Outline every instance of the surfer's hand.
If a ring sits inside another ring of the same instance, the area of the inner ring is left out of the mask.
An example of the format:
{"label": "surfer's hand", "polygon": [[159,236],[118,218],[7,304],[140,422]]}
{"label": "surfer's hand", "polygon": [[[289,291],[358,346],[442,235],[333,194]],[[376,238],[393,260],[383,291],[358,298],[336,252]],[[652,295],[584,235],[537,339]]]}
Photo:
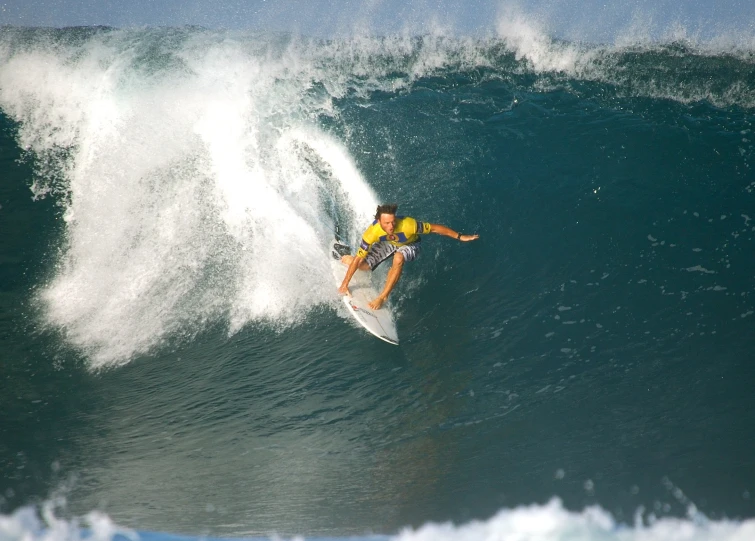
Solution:
{"label": "surfer's hand", "polygon": [[463,234],[459,236],[459,240],[462,242],[467,242],[478,239],[479,235],[478,234],[470,235],[465,235]]}

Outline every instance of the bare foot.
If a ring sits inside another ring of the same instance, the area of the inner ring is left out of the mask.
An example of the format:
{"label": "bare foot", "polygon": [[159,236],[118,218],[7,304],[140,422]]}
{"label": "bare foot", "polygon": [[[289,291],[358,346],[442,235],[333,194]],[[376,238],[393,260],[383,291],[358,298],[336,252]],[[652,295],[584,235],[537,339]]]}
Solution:
{"label": "bare foot", "polygon": [[377,298],[370,302],[368,304],[369,307],[374,310],[379,310],[382,306],[384,303],[386,299],[385,299],[381,297],[377,297]]}

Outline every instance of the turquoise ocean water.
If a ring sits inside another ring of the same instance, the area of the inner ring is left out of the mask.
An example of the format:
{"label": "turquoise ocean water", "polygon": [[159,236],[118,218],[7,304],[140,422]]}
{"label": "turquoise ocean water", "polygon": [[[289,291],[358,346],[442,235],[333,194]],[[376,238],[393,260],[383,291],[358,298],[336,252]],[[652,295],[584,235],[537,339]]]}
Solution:
{"label": "turquoise ocean water", "polygon": [[[642,539],[755,539],[755,403],[752,387],[755,377],[755,59],[752,46],[742,42],[678,40],[592,45],[553,39],[521,22],[487,38],[433,35],[314,40],[286,34],[231,33],[198,29],[0,29],[0,540],[110,538],[115,535],[152,540],[279,536],[438,539]],[[408,265],[391,301],[402,343],[395,348],[353,326],[339,300],[328,265],[334,220],[353,246],[380,202],[398,202],[402,213],[481,236],[468,245],[434,235],[424,238],[421,259]]]}

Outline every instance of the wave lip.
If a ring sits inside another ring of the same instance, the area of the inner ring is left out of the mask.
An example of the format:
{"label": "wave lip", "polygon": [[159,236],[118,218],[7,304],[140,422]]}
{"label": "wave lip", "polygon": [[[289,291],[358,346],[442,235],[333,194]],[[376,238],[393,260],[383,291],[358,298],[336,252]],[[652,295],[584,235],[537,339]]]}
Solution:
{"label": "wave lip", "polygon": [[690,35],[683,27],[675,26],[658,39],[652,38],[638,22],[617,35],[613,44],[593,44],[554,38],[539,19],[509,7],[498,18],[497,35],[516,59],[519,71],[560,76],[560,79],[544,78],[545,88],[585,81],[603,83],[612,86],[617,97],[637,97],[670,100],[686,104],[705,101],[722,108],[734,106],[749,109],[755,107],[755,95],[752,84],[753,64],[755,60],[755,37],[720,36],[704,39]]}

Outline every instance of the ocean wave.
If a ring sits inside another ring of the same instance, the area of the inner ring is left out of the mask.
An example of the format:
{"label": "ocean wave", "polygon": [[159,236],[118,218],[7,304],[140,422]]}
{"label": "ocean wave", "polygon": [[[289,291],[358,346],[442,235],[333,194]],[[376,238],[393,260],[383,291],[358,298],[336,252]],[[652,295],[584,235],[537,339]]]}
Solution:
{"label": "ocean wave", "polygon": [[[47,321],[98,367],[116,366],[162,345],[169,337],[190,338],[211,323],[222,322],[231,335],[252,321],[283,329],[302,321],[315,307],[336,303],[326,268],[333,218],[330,200],[337,200],[352,243],[372,212],[379,196],[358,165],[355,150],[369,152],[369,145],[352,138],[359,128],[344,115],[350,106],[378,107],[383,100],[430,91],[441,100],[454,101],[460,88],[473,90],[492,118],[509,110],[521,94],[543,95],[560,91],[611,107],[615,99],[650,99],[748,110],[755,106],[752,53],[673,42],[594,46],[556,40],[528,19],[512,16],[501,19],[497,36],[460,38],[448,35],[361,37],[326,40],[283,34],[246,34],[195,29],[3,29],[0,38],[0,109],[15,122],[16,141],[37,171],[32,186],[35,197],[54,196],[60,204],[65,230],[51,280],[37,290]],[[503,85],[508,105],[500,107],[498,89]],[[404,116],[422,110],[408,104]]]}

